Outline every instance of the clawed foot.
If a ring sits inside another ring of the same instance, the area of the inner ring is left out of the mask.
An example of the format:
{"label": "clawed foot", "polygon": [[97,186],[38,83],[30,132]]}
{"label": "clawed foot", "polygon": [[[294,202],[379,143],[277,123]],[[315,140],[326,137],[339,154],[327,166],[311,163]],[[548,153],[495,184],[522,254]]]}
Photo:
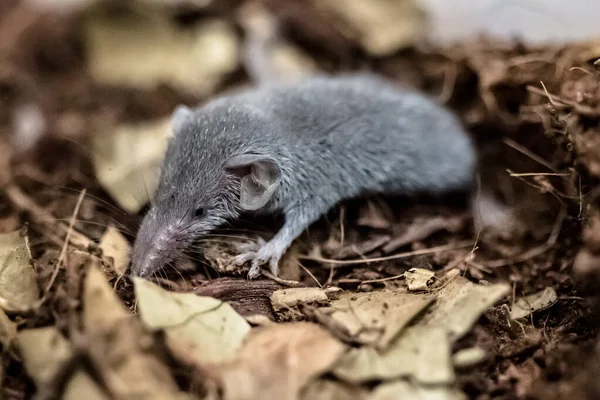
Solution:
{"label": "clawed foot", "polygon": [[236,265],[240,266],[249,261],[251,261],[251,267],[248,273],[248,278],[251,279],[257,278],[260,274],[261,270],[261,266],[268,263],[270,271],[273,275],[277,276],[278,272],[278,264],[283,252],[275,248],[270,242],[266,242],[262,239],[260,239],[255,243],[247,243],[237,246],[241,253],[235,257],[233,263]]}

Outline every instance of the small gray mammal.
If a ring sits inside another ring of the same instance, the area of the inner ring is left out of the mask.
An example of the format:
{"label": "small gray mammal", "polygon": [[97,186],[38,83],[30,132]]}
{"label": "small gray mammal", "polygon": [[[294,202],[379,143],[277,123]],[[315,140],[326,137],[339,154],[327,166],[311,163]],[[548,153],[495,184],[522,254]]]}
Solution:
{"label": "small gray mammal", "polygon": [[472,189],[477,161],[474,146],[458,120],[451,112],[427,97],[372,75],[359,74],[339,77],[312,77],[299,82],[264,86],[244,92],[215,99],[194,110],[181,106],[173,113],[173,135],[168,146],[156,195],[137,235],[133,252],[132,273],[139,276],[148,276],[182,256],[195,242],[219,227],[247,212],[258,214],[282,213],[285,219],[283,226],[270,241],[242,251],[235,259],[238,264],[251,261],[249,278],[258,277],[262,265],[267,264],[274,275],[278,274],[278,262],[292,242],[311,224],[343,200],[376,193],[407,195],[425,192],[432,194]]}

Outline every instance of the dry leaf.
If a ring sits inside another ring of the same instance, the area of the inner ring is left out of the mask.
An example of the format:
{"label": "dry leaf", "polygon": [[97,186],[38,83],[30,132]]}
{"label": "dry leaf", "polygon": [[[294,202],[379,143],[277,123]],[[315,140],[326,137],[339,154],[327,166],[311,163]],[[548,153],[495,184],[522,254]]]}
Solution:
{"label": "dry leaf", "polygon": [[167,343],[172,351],[182,359],[202,364],[224,362],[233,358],[250,330],[250,325],[228,304],[214,298],[198,296],[190,293],[176,293],[167,291],[154,284],[140,278],[134,278],[135,292],[143,323],[153,329],[163,329],[167,337]]}
{"label": "dry leaf", "polygon": [[558,297],[556,292],[552,287],[548,287],[542,291],[521,298],[516,301],[511,310],[510,315],[513,320],[524,318],[536,311],[540,311],[549,308],[557,301]]}
{"label": "dry leaf", "polygon": [[250,334],[235,360],[227,365],[217,369],[217,375],[223,386],[224,400],[256,399],[274,400],[297,399],[302,388],[312,379],[328,371],[343,353],[346,347],[334,338],[325,330],[318,325],[304,322],[288,324],[275,324],[255,329]]}
{"label": "dry leaf", "polygon": [[23,363],[28,374],[33,380],[38,388],[44,388],[49,386],[58,372],[70,358],[72,354],[72,350],[68,342],[58,331],[55,327],[46,327],[44,328],[29,329],[19,332],[17,338],[18,347],[23,360]]}
{"label": "dry leaf", "polygon": [[0,234],[0,297],[9,303],[2,306],[10,310],[12,305],[16,308],[25,308],[33,306],[39,298],[39,291],[35,277],[35,272],[31,263],[31,255],[25,229],[5,234]]}
{"label": "dry leaf", "polygon": [[13,341],[17,335],[17,327],[15,323],[9,319],[2,309],[0,309],[0,345],[2,346],[3,352],[10,348]]}
{"label": "dry leaf", "polygon": [[262,6],[256,3],[246,3],[242,8],[240,14],[240,22],[246,33],[246,42],[244,46],[246,68],[251,78],[256,82],[292,82],[315,74],[318,70],[317,65],[311,57],[300,49],[284,40],[282,36],[277,33],[277,24],[274,17]]}
{"label": "dry leaf", "polygon": [[510,286],[506,284],[477,285],[460,276],[456,276],[449,281],[441,288],[433,293],[437,298],[437,300],[419,322],[419,325],[433,327],[442,327],[447,330],[451,341],[455,341],[466,334],[483,313],[510,292]]}
{"label": "dry leaf", "polygon": [[407,324],[434,300],[430,297],[423,297],[406,293],[387,291],[364,293],[343,293],[338,300],[333,300],[330,307],[319,308],[318,312],[326,315],[345,328],[347,334],[353,337],[358,343],[371,344],[382,350],[388,347],[390,343]]}
{"label": "dry leaf", "polygon": [[421,291],[428,290],[429,285],[431,284],[436,274],[432,271],[420,268],[411,268],[403,274],[407,283],[409,291]]}
{"label": "dry leaf", "polygon": [[466,396],[460,391],[454,388],[446,387],[425,386],[412,382],[402,380],[400,381],[388,383],[377,386],[368,399],[371,400],[395,400],[399,399],[422,400],[466,400]]}
{"label": "dry leaf", "polygon": [[485,359],[486,355],[485,351],[478,347],[474,347],[457,351],[453,356],[453,362],[456,368],[466,368],[471,367],[481,362]]}
{"label": "dry leaf", "polygon": [[130,125],[122,125],[115,128],[113,132],[95,135],[93,141],[93,161],[96,175],[100,184],[123,209],[130,213],[137,213],[152,197],[157,187],[160,169],[166,150],[168,138],[171,134],[171,119],[165,119],[142,124]]}
{"label": "dry leaf", "polygon": [[338,377],[351,382],[361,382],[377,379],[393,379],[410,375],[418,382],[430,384],[449,384],[453,382],[454,376],[450,354],[450,348],[452,343],[469,331],[482,313],[510,291],[510,287],[504,284],[490,285],[476,285],[458,275],[433,293],[414,294],[415,297],[437,298],[425,314],[413,325],[407,328],[383,352],[367,346],[350,351],[340,362],[334,372]]}
{"label": "dry leaf", "polygon": [[420,382],[428,384],[449,384],[453,382],[454,378],[450,355],[450,345],[446,331],[442,328],[414,326],[408,329],[384,351],[379,351],[374,348],[366,346],[358,349],[353,349],[342,358],[334,370],[335,375],[347,382],[358,383],[376,380],[388,380],[403,377],[411,377]]}
{"label": "dry leaf", "polygon": [[65,400],[79,400],[83,399],[90,400],[110,400],[110,398],[101,390],[96,382],[86,373],[78,369],[72,376],[61,398]]}
{"label": "dry leaf", "polygon": [[359,386],[352,386],[335,381],[320,379],[309,384],[302,392],[300,398],[302,400],[364,400],[368,399],[368,395],[367,391]]}
{"label": "dry leaf", "polygon": [[271,296],[271,303],[274,310],[276,313],[280,310],[294,307],[299,304],[316,303],[325,303],[329,301],[329,299],[327,295],[328,291],[322,288],[310,287],[301,287],[297,288],[288,288],[275,291]]}
{"label": "dry leaf", "polygon": [[[21,331],[18,335],[18,344],[25,368],[28,374],[34,381],[39,391],[43,391],[47,388],[53,388],[54,379],[72,356],[72,350],[70,344],[58,331],[55,327],[47,327]],[[61,397],[65,400],[78,400],[83,398],[93,400],[109,400],[98,387],[96,383],[84,372],[79,369],[74,372]]]}
{"label": "dry leaf", "polygon": [[226,74],[233,72],[238,67],[238,46],[236,34],[228,23],[216,20],[210,21],[203,19],[201,23],[183,28],[178,26],[170,15],[160,7],[144,7],[144,13],[131,11],[116,14],[96,9],[87,15],[84,25],[85,29],[84,33],[88,51],[88,63],[92,77],[101,83],[130,87],[134,87],[146,90],[155,88],[163,84],[170,84],[179,90],[196,96],[208,94],[219,84]]}
{"label": "dry leaf", "polygon": [[122,398],[128,398],[137,397],[147,399],[179,398],[182,396],[166,365],[159,360],[152,351],[152,335],[142,330],[139,321],[130,315],[117,297],[100,269],[92,265],[89,269],[86,277],[84,291],[84,305],[83,316],[85,331],[90,344],[87,350],[95,359],[101,360],[100,365],[107,369],[104,373],[109,387]]}
{"label": "dry leaf", "polygon": [[[130,315],[116,296],[112,288],[108,283],[105,275],[100,269],[100,261],[97,257],[90,256],[89,262],[90,264],[85,281],[83,297],[84,308],[83,315],[83,322],[85,329],[89,331],[100,330],[106,331],[118,324],[124,319],[130,317]],[[110,309],[110,313],[105,311]]]}
{"label": "dry leaf", "polygon": [[123,234],[111,224],[100,239],[99,246],[102,250],[104,255],[112,258],[115,271],[121,276],[125,273],[130,261],[131,246]]}
{"label": "dry leaf", "polygon": [[314,0],[315,5],[334,14],[359,34],[358,39],[363,47],[371,54],[377,56],[385,56],[412,45],[416,39],[425,17],[416,0]]}

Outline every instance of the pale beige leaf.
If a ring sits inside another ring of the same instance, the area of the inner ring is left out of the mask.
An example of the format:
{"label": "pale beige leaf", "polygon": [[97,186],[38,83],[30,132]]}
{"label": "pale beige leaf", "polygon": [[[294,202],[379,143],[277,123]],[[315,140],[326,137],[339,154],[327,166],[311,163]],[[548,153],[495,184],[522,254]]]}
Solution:
{"label": "pale beige leaf", "polygon": [[474,347],[461,350],[457,352],[453,355],[453,364],[458,368],[467,368],[475,365],[481,362],[485,359],[486,355],[485,351],[478,347]]}
{"label": "pale beige leaf", "polygon": [[3,307],[10,309],[11,305],[15,308],[25,308],[33,306],[39,298],[39,291],[35,277],[35,273],[31,261],[31,255],[25,230],[21,230],[8,233],[0,234],[0,298],[6,300],[8,304]]}
{"label": "pale beige leaf", "polygon": [[83,399],[88,400],[109,400],[110,398],[103,392],[95,381],[86,373],[78,369],[72,376],[63,394],[62,399],[67,400],[79,400]]}
{"label": "pale beige leaf", "polygon": [[412,295],[418,297],[436,299],[425,314],[413,325],[405,329],[389,346],[384,352],[371,347],[364,347],[352,350],[342,359],[334,372],[338,377],[351,382],[361,382],[377,379],[393,379],[403,377],[411,377],[418,382],[430,384],[451,384],[454,379],[450,350],[452,343],[469,331],[482,313],[510,291],[509,285],[476,285],[458,275],[436,291]]}
{"label": "pale beige leaf", "polygon": [[154,284],[139,278],[134,278],[135,291],[142,320],[145,325],[153,329],[164,329],[169,347],[179,357],[201,364],[224,362],[233,358],[250,330],[250,325],[228,304],[214,298],[198,296],[191,293],[176,293],[167,291]]}
{"label": "pale beige leaf", "polygon": [[151,345],[153,341],[151,333],[143,329],[139,320],[128,313],[108,283],[104,274],[96,265],[91,265],[86,276],[84,291],[84,304],[83,317],[85,332],[90,344],[87,350],[104,366],[107,383],[112,390],[122,398],[131,398],[135,397],[149,399],[178,398],[181,394],[168,368],[156,355],[152,350]]}
{"label": "pale beige leaf", "polygon": [[101,238],[98,246],[103,250],[103,255],[113,258],[113,264],[116,271],[119,275],[123,275],[125,273],[130,261],[131,246],[123,234],[111,224]]}
{"label": "pale beige leaf", "polygon": [[273,308],[275,312],[285,309],[297,306],[298,304],[315,303],[321,303],[328,302],[328,298],[326,290],[324,289],[313,287],[300,287],[298,288],[291,288],[281,289],[273,292],[270,299]]}
{"label": "pale beige leaf", "polygon": [[232,27],[224,21],[203,19],[201,23],[183,28],[177,25],[172,17],[159,7],[144,7],[144,13],[131,11],[118,13],[103,12],[97,9],[87,14],[84,24],[84,38],[88,52],[88,62],[90,73],[94,79],[102,83],[150,90],[164,84],[169,84],[181,91],[197,96],[209,93],[221,82],[225,75],[235,70],[238,65],[238,39]]}
{"label": "pale beige leaf", "polygon": [[251,332],[235,360],[217,369],[217,375],[223,387],[224,399],[229,400],[251,399],[274,400],[297,399],[300,391],[310,380],[328,371],[345,351],[345,346],[330,335],[326,330],[313,323],[300,322],[298,323],[270,325],[255,329]]}
{"label": "pale beige leaf", "polygon": [[556,291],[551,287],[547,287],[542,291],[526,296],[517,300],[513,306],[510,313],[511,318],[514,320],[527,317],[534,312],[543,310],[549,308],[557,301],[558,297]]}
{"label": "pale beige leaf", "polygon": [[354,386],[334,381],[322,379],[319,379],[308,384],[301,393],[300,400],[368,400],[368,392],[360,386]]}
{"label": "pale beige leaf", "polygon": [[137,213],[151,199],[157,187],[160,169],[166,150],[168,139],[171,134],[171,122],[170,118],[138,124],[117,126],[112,132],[94,135],[92,146],[93,150],[93,162],[96,175],[100,184],[118,204],[121,208],[130,213]]}
{"label": "pale beige leaf", "polygon": [[352,350],[342,357],[333,372],[344,381],[356,383],[378,380],[388,380],[403,377],[411,377],[422,383],[433,384],[447,384],[453,382],[454,378],[450,354],[450,344],[448,340],[447,333],[443,328],[413,326],[406,329],[398,339],[392,343],[387,350],[381,351],[367,346]]}
{"label": "pale beige leaf", "polygon": [[119,299],[115,294],[112,288],[108,283],[105,274],[100,270],[101,261],[95,256],[89,255],[89,267],[85,280],[83,298],[84,309],[83,314],[84,327],[88,330],[107,330],[119,323],[130,315],[124,307]]}
{"label": "pale beige leaf", "polygon": [[357,38],[365,49],[373,55],[378,56],[385,56],[412,45],[419,35],[424,22],[425,16],[417,1],[413,0],[313,0],[316,6],[321,7],[334,14],[359,34]]}
{"label": "pale beige leaf", "polygon": [[431,284],[435,275],[434,271],[418,268],[412,268],[404,273],[404,275],[409,291],[423,291],[428,290],[429,285]]}
{"label": "pale beige leaf", "polygon": [[448,331],[451,342],[455,341],[466,334],[483,313],[510,292],[510,286],[506,284],[495,284],[481,285],[475,284],[460,276],[456,276],[449,281],[441,288],[433,293],[438,299],[419,322],[419,326],[442,327]]}
{"label": "pale beige leaf", "polygon": [[338,324],[344,327],[347,334],[353,337],[359,343],[375,345],[378,349],[386,349],[390,343],[407,324],[434,300],[430,297],[418,296],[409,293],[388,291],[379,291],[366,293],[343,293],[338,299],[331,301],[331,307],[319,308],[319,312],[330,317]]}
{"label": "pale beige leaf", "polygon": [[69,359],[72,354],[71,346],[55,327],[47,327],[43,328],[29,329],[18,332],[17,342],[23,361],[23,363],[28,374],[33,380],[38,388],[43,388],[48,386],[53,380],[57,373]]}
{"label": "pale beige leaf", "polygon": [[2,309],[0,309],[0,344],[5,351],[10,348],[13,341],[17,336],[17,325],[12,321],[8,317]]}
{"label": "pale beige leaf", "polygon": [[367,400],[453,400],[466,400],[466,396],[460,391],[455,388],[444,386],[439,387],[433,386],[427,386],[412,382],[402,380],[394,382],[378,385]]}

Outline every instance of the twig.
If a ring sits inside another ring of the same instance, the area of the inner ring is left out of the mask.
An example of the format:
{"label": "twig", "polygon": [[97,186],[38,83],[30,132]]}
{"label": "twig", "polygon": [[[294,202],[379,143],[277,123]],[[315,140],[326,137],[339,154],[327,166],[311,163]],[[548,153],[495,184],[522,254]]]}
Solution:
{"label": "twig", "polygon": [[300,263],[301,262],[296,261],[296,262],[300,268],[304,270],[317,284],[318,286],[322,288],[323,286],[319,281],[310,271],[310,270]]}
{"label": "twig", "polygon": [[318,262],[336,265],[349,265],[364,264],[406,258],[414,256],[431,254],[473,246],[473,240],[466,240],[457,243],[444,245],[431,248],[412,251],[389,256],[366,259],[344,260],[330,259],[305,255],[300,255],[299,258]]}
{"label": "twig", "polygon": [[405,277],[405,276],[404,272],[403,274],[392,276],[384,278],[374,279],[369,280],[361,281],[361,284],[372,283],[377,283],[394,280],[400,279]]}
{"label": "twig", "polygon": [[549,169],[555,173],[559,174],[561,173],[547,161],[543,159],[543,158],[532,152],[528,149],[511,139],[509,138],[503,138],[503,142],[507,145],[527,156],[533,160]]}
{"label": "twig", "polygon": [[541,176],[570,176],[573,174],[565,173],[515,173],[507,169],[507,171],[511,177],[522,177]]}
{"label": "twig", "polygon": [[[6,195],[15,206],[17,208],[23,210],[28,211],[31,216],[38,224],[43,226],[50,230],[59,230],[66,234],[69,230],[68,226],[62,222],[53,223],[49,222],[57,219],[54,216],[38,205],[15,185],[8,185],[5,190]],[[87,248],[92,242],[89,238],[74,229],[71,229],[71,233],[68,238],[72,245],[82,248]]]}
{"label": "twig", "polygon": [[[593,108],[579,103],[562,98],[556,95],[551,95],[545,90],[541,89],[531,86],[527,86],[526,89],[531,92],[537,94],[548,97],[549,100],[552,105],[564,108],[570,107],[571,108],[578,113],[582,115],[592,117],[596,117],[600,115],[600,109]],[[563,103],[558,105],[558,102]]]}
{"label": "twig", "polygon": [[73,231],[73,227],[74,225],[86,192],[86,189],[83,189],[79,197],[73,212],[66,235],[63,246],[61,249],[58,260],[52,275],[45,290],[45,292],[40,302],[43,303],[47,297],[51,288],[53,285],[56,279],[62,264],[66,255],[70,237]]}

